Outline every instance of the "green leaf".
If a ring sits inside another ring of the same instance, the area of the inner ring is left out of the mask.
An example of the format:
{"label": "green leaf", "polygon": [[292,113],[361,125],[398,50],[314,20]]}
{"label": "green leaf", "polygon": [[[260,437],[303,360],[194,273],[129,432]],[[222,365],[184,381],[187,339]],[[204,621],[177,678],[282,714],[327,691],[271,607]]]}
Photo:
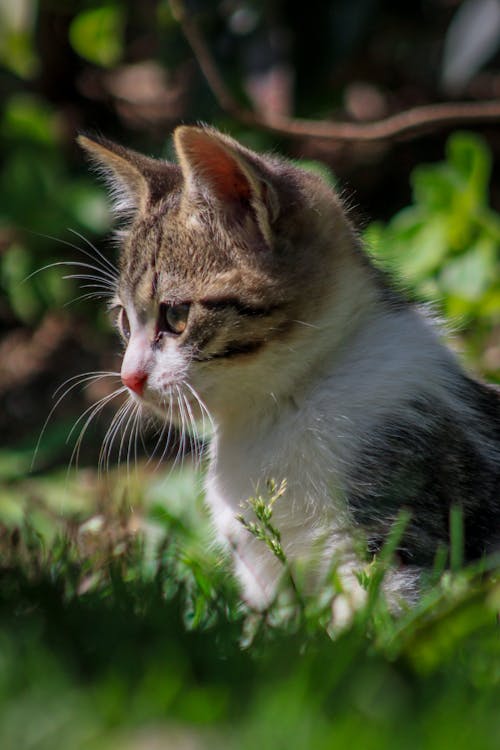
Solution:
{"label": "green leaf", "polygon": [[40,314],[41,304],[34,284],[28,283],[26,279],[32,268],[32,263],[30,254],[24,246],[14,243],[4,254],[0,261],[0,282],[6,292],[12,309],[19,319],[26,323],[30,323]]}
{"label": "green leaf", "polygon": [[71,45],[78,54],[89,61],[103,67],[111,67],[117,64],[123,56],[125,15],[123,8],[116,5],[107,5],[79,13],[70,26],[69,35]]}
{"label": "green leaf", "polygon": [[[12,490],[11,492],[5,489],[0,489],[0,524],[10,527],[19,525],[23,522],[24,512],[24,505]],[[0,454],[0,473],[2,473],[2,462],[5,457]]]}
{"label": "green leaf", "polygon": [[103,234],[109,231],[111,224],[111,218],[106,197],[105,192],[97,186],[89,181],[81,181],[70,183],[64,193],[64,203],[67,209],[79,223],[84,228],[91,231],[96,234]]}
{"label": "green leaf", "polygon": [[401,267],[404,273],[410,280],[417,281],[435,272],[442,263],[448,252],[447,233],[446,221],[439,216],[435,216],[420,227],[418,232],[414,232],[410,242],[401,247]]}
{"label": "green leaf", "polygon": [[45,102],[35,96],[22,93],[10,97],[6,103],[1,124],[1,133],[6,138],[12,138],[18,141],[40,144],[55,145],[57,136],[57,119],[55,114]]}
{"label": "green leaf", "polygon": [[468,251],[446,265],[440,275],[440,286],[446,293],[470,302],[478,300],[495,278],[496,250],[495,242],[484,236]]}
{"label": "green leaf", "polygon": [[459,132],[452,135],[447,142],[447,159],[456,172],[467,183],[474,194],[478,203],[484,203],[487,198],[487,188],[491,171],[491,157],[487,146],[481,138],[471,133]]}
{"label": "green leaf", "polygon": [[37,16],[37,3],[32,0],[16,0],[16,2],[0,2],[0,63],[21,78],[31,78],[39,71],[39,61],[35,47],[35,32]]}
{"label": "green leaf", "polygon": [[422,165],[415,168],[412,173],[411,178],[414,199],[415,203],[419,205],[429,212],[439,212],[449,210],[452,203],[453,195],[456,189],[456,176],[446,163],[438,165]]}

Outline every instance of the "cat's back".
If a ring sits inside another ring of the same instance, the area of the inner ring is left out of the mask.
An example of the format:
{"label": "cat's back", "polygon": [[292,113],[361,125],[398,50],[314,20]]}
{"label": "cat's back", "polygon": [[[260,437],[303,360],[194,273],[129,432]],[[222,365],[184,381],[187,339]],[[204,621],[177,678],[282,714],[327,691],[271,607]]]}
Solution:
{"label": "cat's back", "polygon": [[461,509],[465,528],[464,557],[474,559],[500,546],[500,392],[494,387],[481,383],[466,375],[452,352],[441,344],[439,332],[415,306],[407,305],[397,309],[381,308],[362,323],[341,349],[336,351],[315,374],[316,380],[303,407],[302,416],[317,440],[306,438],[300,448],[312,465],[323,462],[322,475],[334,477],[341,489],[349,515],[367,534],[370,549],[375,552],[382,546],[392,525],[403,509],[410,512],[410,520],[400,550],[402,560],[410,564],[432,565],[438,545],[449,545],[450,509],[455,506]]}
{"label": "cat's back", "polygon": [[391,526],[403,509],[411,514],[400,549],[403,562],[420,565],[432,565],[438,546],[450,546],[450,510],[455,507],[461,510],[464,529],[464,556],[466,560],[478,559],[484,553],[500,549],[500,397],[498,391],[467,376],[457,367],[453,367],[443,382],[432,382],[433,372],[429,371],[416,388],[394,402],[393,408],[379,413],[370,423],[353,453],[348,476],[347,500],[353,517],[367,532],[370,548],[375,552],[380,549]]}

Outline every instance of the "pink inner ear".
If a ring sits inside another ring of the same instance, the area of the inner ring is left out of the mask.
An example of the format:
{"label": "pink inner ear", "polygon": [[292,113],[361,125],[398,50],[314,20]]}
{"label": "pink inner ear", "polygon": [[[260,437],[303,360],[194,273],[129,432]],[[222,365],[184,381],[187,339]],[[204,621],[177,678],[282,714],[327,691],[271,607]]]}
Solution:
{"label": "pink inner ear", "polygon": [[231,200],[249,200],[251,195],[250,186],[246,178],[239,169],[236,164],[229,159],[220,159],[216,154],[208,154],[203,169],[205,176],[211,183],[212,187],[220,199],[224,201]]}
{"label": "pink inner ear", "polygon": [[189,160],[195,174],[197,173],[201,179],[207,183],[221,201],[234,201],[249,200],[251,196],[251,186],[248,179],[243,172],[236,158],[209,137],[199,133],[191,135],[188,148]]}

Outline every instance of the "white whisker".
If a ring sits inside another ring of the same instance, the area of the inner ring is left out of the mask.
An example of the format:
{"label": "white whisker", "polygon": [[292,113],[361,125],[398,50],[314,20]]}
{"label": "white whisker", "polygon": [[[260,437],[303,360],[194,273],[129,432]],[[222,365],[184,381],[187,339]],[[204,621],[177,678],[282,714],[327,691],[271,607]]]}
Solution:
{"label": "white whisker", "polygon": [[123,393],[126,390],[123,386],[112,393],[105,396],[83,412],[83,413],[74,424],[69,434],[66,442],[69,442],[70,439],[77,426],[87,414],[89,414],[78,436],[78,438],[73,449],[68,468],[68,473],[74,461],[76,467],[78,466],[79,456],[83,438],[90,424],[96,415],[110,402],[115,398]]}
{"label": "white whisker", "polygon": [[205,424],[204,420],[205,414],[208,419],[212,431],[216,428],[212,417],[205,403],[193,386],[187,382],[184,383],[189,390],[193,396],[197,403],[203,416],[203,430]]}
{"label": "white whisker", "polygon": [[[117,270],[110,260],[87,238],[82,234],[76,230],[68,227],[68,231],[74,234],[87,244],[91,248],[94,253],[96,253],[103,262],[113,273],[117,274]],[[87,253],[86,251],[81,248],[79,248],[81,252],[93,257],[91,253]]]}
{"label": "white whisker", "polygon": [[[111,285],[117,283],[117,276],[113,276],[110,272],[97,266],[82,261],[78,261],[55,261],[40,267],[24,278],[22,283],[25,283],[36,275],[51,268],[63,266],[70,266],[79,268],[83,268],[90,271],[95,271],[96,276],[93,278],[100,279],[104,282],[106,281]],[[70,276],[66,276],[65,278],[70,278]]]}
{"label": "white whisker", "polygon": [[87,407],[77,419],[73,425],[66,439],[66,444],[70,441],[74,432],[82,420],[85,419],[86,415],[97,407],[98,407],[102,404],[104,404],[109,400],[111,400],[125,391],[125,386],[117,389],[111,393],[104,396],[96,402]]}
{"label": "white whisker", "polygon": [[190,442],[191,453],[195,466],[198,466],[201,458],[201,449],[203,442],[199,433],[199,430],[190,404],[184,392],[181,393],[183,399],[189,422],[191,435]]}
{"label": "white whisker", "polygon": [[104,470],[108,473],[112,447],[115,439],[120,429],[123,420],[131,407],[131,402],[130,400],[123,403],[113,417],[102,442],[99,455],[98,468],[98,475],[100,476]]}
{"label": "white whisker", "polygon": [[[115,266],[88,240],[85,237],[74,230],[69,229],[69,231],[81,238],[94,251],[91,253],[78,245],[58,237],[41,233],[35,233],[39,236],[48,239],[76,250],[97,263],[100,270],[110,273],[117,279],[119,274]],[[100,257],[95,258],[95,254]]]}
{"label": "white whisker", "polygon": [[187,439],[189,446],[189,455],[193,456],[194,452],[193,431],[193,427],[190,414],[188,413],[186,398],[182,390],[182,385],[181,385],[178,392],[180,401],[185,418],[185,428]]}
{"label": "white whisker", "polygon": [[[168,447],[171,430],[171,423],[169,417],[163,422],[157,432],[158,436],[155,445],[151,453],[148,458],[147,465],[152,462],[165,434],[168,428],[168,433],[166,443]],[[171,405],[169,402],[169,410],[168,414],[170,415],[171,411]],[[158,468],[159,462],[158,462],[155,468],[155,470]]]}
{"label": "white whisker", "polygon": [[122,460],[122,455],[127,435],[129,428],[133,421],[135,414],[138,405],[133,401],[130,402],[131,405],[130,412],[123,428],[118,451],[118,458],[117,462],[119,467]]}
{"label": "white whisker", "polygon": [[112,295],[108,292],[91,292],[93,293],[88,293],[80,295],[65,303],[64,307],[68,307],[81,301],[92,299],[99,299],[104,300],[109,299]]}
{"label": "white whisker", "polygon": [[61,389],[63,388],[72,381],[79,380],[72,385],[70,389],[63,394],[63,398],[75,387],[85,382],[85,381],[98,380],[108,377],[120,377],[120,373],[111,371],[89,371],[89,372],[77,374],[68,378],[59,385],[54,392],[52,397],[55,398]]}
{"label": "white whisker", "polygon": [[[167,436],[163,450],[158,460],[155,468],[157,469],[161,464],[171,447],[171,440],[173,429],[172,415],[173,407],[173,398],[172,389],[169,385],[168,410],[165,424],[168,428]],[[164,433],[162,430],[162,435],[160,435],[160,440]]]}
{"label": "white whisker", "polygon": [[133,412],[133,418],[129,436],[128,448],[127,453],[127,476],[130,472],[130,461],[132,450],[132,445],[134,441],[135,447],[134,459],[135,458],[134,466],[137,467],[137,434],[138,422],[140,417],[141,411],[141,406],[137,403]]}
{"label": "white whisker", "polygon": [[76,375],[66,379],[54,392],[53,399],[65,386],[74,381],[59,397],[49,412],[41,430],[35,447],[31,464],[31,470],[33,470],[34,466],[44,434],[53,415],[59,405],[69,393],[79,386],[83,385],[84,389],[88,387],[92,381],[97,381],[107,377],[119,377],[119,373],[110,371],[93,371]]}
{"label": "white whisker", "polygon": [[319,330],[320,328],[319,326],[305,321],[299,320],[293,320],[290,322],[296,323],[301,325]]}
{"label": "white whisker", "polygon": [[81,284],[80,288],[84,289],[95,288],[114,293],[116,290],[116,284],[109,281],[107,279],[101,278],[95,275],[85,274],[68,274],[63,277],[64,280],[70,280],[87,281],[92,283]]}
{"label": "white whisker", "polygon": [[179,386],[175,383],[173,387],[174,387],[176,394],[176,399],[177,407],[181,423],[180,426],[180,438],[177,452],[173,465],[175,468],[180,458],[180,465],[183,466],[185,452],[186,450],[186,436],[185,419],[179,394]]}

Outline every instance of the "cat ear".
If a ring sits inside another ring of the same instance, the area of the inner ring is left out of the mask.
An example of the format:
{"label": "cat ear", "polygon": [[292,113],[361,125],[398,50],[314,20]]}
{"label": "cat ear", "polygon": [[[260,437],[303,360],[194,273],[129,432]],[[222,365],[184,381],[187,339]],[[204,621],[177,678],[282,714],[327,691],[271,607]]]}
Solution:
{"label": "cat ear", "polygon": [[185,183],[185,188],[191,195],[215,197],[224,210],[241,217],[253,215],[268,245],[272,240],[271,226],[279,212],[279,204],[276,192],[267,178],[262,174],[263,170],[258,167],[257,156],[254,163],[243,148],[233,140],[213,130],[186,126],[182,126],[176,129],[174,136],[176,151],[180,162]]}
{"label": "cat ear", "polygon": [[115,211],[129,215],[145,211],[148,206],[158,200],[170,191],[182,179],[178,166],[144,156],[101,137],[97,138],[79,135],[77,139],[79,144],[86,152],[106,180],[110,189]]}

